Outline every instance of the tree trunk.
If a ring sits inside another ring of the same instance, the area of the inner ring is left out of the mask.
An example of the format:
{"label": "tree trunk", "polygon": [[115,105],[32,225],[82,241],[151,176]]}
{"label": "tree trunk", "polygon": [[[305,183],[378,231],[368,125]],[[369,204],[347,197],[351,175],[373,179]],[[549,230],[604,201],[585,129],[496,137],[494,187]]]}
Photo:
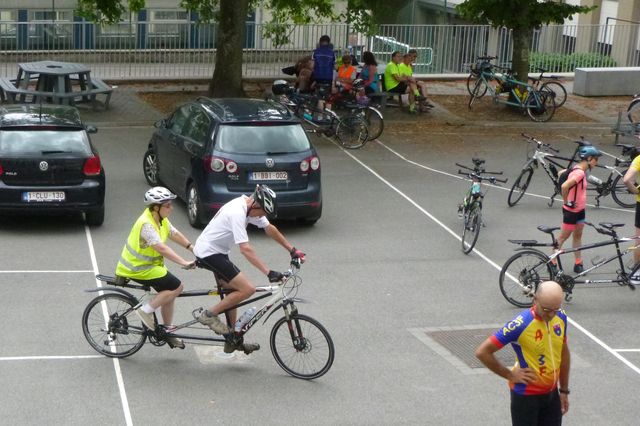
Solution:
{"label": "tree trunk", "polygon": [[513,39],[513,51],[512,66],[516,78],[521,81],[526,82],[528,81],[530,48],[532,39],[532,28],[514,28],[512,33]]}
{"label": "tree trunk", "polygon": [[242,68],[246,18],[248,13],[249,0],[220,0],[219,23],[216,38],[216,55],[214,72],[209,87],[209,95],[213,97],[241,97],[245,96],[242,85]]}

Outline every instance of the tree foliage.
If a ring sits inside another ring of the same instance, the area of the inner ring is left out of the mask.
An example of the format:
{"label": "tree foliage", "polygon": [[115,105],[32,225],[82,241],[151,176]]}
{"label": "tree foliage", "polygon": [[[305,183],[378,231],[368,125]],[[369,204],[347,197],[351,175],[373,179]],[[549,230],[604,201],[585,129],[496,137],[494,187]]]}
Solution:
{"label": "tree foliage", "polygon": [[588,13],[597,7],[576,6],[551,0],[540,1],[536,0],[467,0],[455,7],[462,19],[479,24],[488,24],[494,27],[506,27],[512,29],[514,46],[512,67],[521,80],[525,80],[529,70],[529,53],[532,30],[550,23],[561,24],[567,19],[572,19],[572,15],[579,13]]}
{"label": "tree foliage", "polygon": [[[215,69],[210,85],[210,94],[214,96],[242,96],[242,52],[246,17],[249,11],[259,7],[269,9],[272,13],[272,19],[263,26],[265,37],[272,39],[275,45],[282,45],[288,42],[290,33],[295,25],[308,24],[323,21],[350,23],[356,31],[371,33],[375,28],[376,16],[383,16],[394,8],[391,1],[385,0],[348,0],[346,10],[339,13],[335,12],[335,0],[176,0],[176,5],[196,13],[200,22],[219,22],[219,28],[217,32]],[[125,11],[137,12],[145,7],[145,0],[78,0],[77,14],[97,23],[107,24],[118,23]]]}

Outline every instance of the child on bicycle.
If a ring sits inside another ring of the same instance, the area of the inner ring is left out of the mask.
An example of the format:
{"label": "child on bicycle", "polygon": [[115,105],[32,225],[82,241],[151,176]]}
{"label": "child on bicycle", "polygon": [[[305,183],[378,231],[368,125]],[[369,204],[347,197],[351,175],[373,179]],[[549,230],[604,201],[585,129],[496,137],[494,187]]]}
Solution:
{"label": "child on bicycle", "polygon": [[[175,299],[182,292],[183,286],[179,279],[169,272],[163,263],[166,258],[186,268],[194,268],[194,262],[189,262],[173,251],[165,242],[169,239],[187,249],[192,251],[193,247],[189,240],[169,222],[168,217],[172,211],[172,202],[177,196],[164,187],[155,187],[147,190],[144,196],[145,210],[133,225],[121,254],[116,270],[116,276],[129,278],[141,284],[153,287],[158,293],[152,300],[135,310],[135,313],[149,330],[155,330],[155,324],[153,312],[160,308],[164,326],[170,330],[172,323]],[[170,336],[165,339],[172,348],[177,347],[183,349],[185,345],[180,338]]]}

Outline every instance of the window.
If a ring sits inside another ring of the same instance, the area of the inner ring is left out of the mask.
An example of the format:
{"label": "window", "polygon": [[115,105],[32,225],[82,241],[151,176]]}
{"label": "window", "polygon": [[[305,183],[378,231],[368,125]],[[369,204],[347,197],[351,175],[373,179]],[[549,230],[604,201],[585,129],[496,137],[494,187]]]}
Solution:
{"label": "window", "polygon": [[32,155],[39,156],[48,154],[53,155],[64,153],[77,153],[90,155],[91,151],[87,137],[84,130],[42,130],[35,129],[31,130],[5,130],[0,133],[0,152],[4,155],[8,156],[17,155]]}
{"label": "window", "polygon": [[113,49],[130,48],[135,45],[137,15],[129,12],[124,12],[120,18],[120,22],[109,25],[96,26],[96,36],[97,34],[96,48]]}
{"label": "window", "polygon": [[150,12],[149,27],[149,35],[172,35],[177,36],[181,34],[188,23],[187,11],[171,11],[153,10]]}
{"label": "window", "polygon": [[179,135],[183,135],[183,131],[186,131],[186,125],[189,114],[190,105],[185,105],[176,111],[171,118],[169,122],[167,127],[173,132]]}
{"label": "window", "polygon": [[29,22],[28,26],[29,48],[34,49],[70,49],[72,40],[73,10],[58,10],[54,11],[48,10],[31,10],[28,17]]}
{"label": "window", "polygon": [[211,121],[210,119],[198,106],[192,105],[191,111],[191,115],[189,118],[187,128],[185,132],[185,136],[202,145],[205,145],[208,137]]}
{"label": "window", "polygon": [[264,154],[289,153],[302,152],[311,148],[305,132],[301,125],[297,124],[289,124],[287,125],[224,125],[219,127],[218,141],[218,149],[229,153],[246,154]]}

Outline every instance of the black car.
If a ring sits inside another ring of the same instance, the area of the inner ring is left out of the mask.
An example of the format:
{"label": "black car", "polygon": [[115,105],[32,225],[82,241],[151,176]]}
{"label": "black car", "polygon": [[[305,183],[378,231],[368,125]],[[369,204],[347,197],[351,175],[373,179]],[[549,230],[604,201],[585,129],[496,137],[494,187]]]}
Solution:
{"label": "black car", "polygon": [[105,175],[98,153],[92,144],[88,135],[97,131],[95,127],[83,125],[78,110],[73,107],[57,105],[9,105],[0,107],[0,212],[18,212],[31,211],[50,212],[84,211],[87,224],[98,226],[104,222]]}
{"label": "black car", "polygon": [[223,204],[242,194],[250,194],[258,183],[269,185],[277,194],[278,206],[278,219],[295,219],[312,225],[321,217],[322,207],[320,160],[298,119],[280,105],[257,99],[213,99],[201,97],[180,107],[167,118],[155,123],[156,128],[143,159],[144,176],[150,185],[165,185],[187,202],[189,221],[195,227],[204,225]]}

